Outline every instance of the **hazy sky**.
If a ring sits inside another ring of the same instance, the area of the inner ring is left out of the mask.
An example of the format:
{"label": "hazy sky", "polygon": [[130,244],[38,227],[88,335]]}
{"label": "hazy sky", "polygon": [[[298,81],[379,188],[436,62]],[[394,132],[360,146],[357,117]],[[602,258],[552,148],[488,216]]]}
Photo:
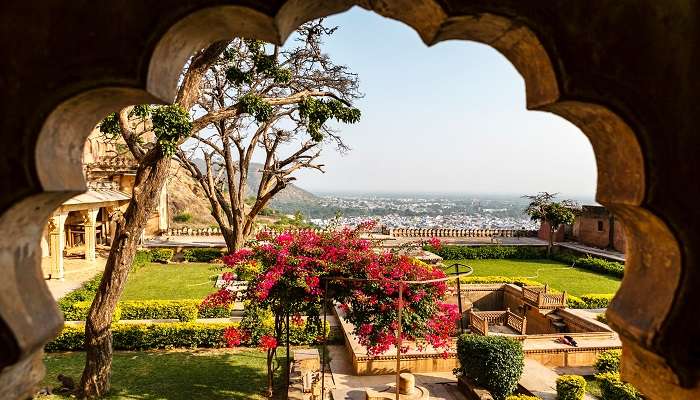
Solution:
{"label": "hazy sky", "polygon": [[341,27],[326,43],[327,51],[337,63],[345,64],[358,74],[365,97],[356,104],[362,111],[361,123],[342,127],[343,137],[353,150],[343,156],[329,148],[322,158],[328,172],[309,171],[298,174],[297,185],[313,192],[344,191],[382,191],[494,193],[521,194],[541,191],[560,192],[565,195],[592,197],[595,191],[596,169],[591,145],[578,128],[556,115],[526,110],[524,82],[513,66],[497,51],[482,44],[460,41],[442,42],[430,48],[426,47],[412,28],[355,7],[349,12],[329,18],[327,23]]}

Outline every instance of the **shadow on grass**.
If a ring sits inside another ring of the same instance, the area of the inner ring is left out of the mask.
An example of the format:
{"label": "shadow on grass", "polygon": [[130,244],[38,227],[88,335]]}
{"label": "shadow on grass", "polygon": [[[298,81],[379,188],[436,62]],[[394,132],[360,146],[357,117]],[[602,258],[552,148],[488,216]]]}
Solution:
{"label": "shadow on grass", "polygon": [[[112,389],[106,399],[165,399],[169,400],[210,399],[265,399],[263,392],[266,387],[266,374],[265,353],[259,350],[248,349],[244,350],[165,351],[143,352],[116,352],[113,361]],[[56,386],[56,376],[60,373],[70,376],[78,381],[84,365],[84,352],[49,354],[45,357],[47,376],[43,385]],[[43,399],[63,399],[64,397],[53,395]]]}

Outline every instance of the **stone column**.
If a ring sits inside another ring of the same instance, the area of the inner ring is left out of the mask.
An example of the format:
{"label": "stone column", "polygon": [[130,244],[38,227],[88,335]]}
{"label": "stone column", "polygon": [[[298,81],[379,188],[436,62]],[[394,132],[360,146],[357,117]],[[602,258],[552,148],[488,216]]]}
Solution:
{"label": "stone column", "polygon": [[49,240],[51,260],[51,268],[49,272],[52,278],[64,279],[63,253],[65,245],[65,222],[67,217],[67,213],[59,213],[53,215],[49,220]]}
{"label": "stone column", "polygon": [[85,259],[88,261],[94,261],[96,258],[96,219],[99,211],[99,207],[95,209],[90,209],[85,212],[84,217],[85,248]]}

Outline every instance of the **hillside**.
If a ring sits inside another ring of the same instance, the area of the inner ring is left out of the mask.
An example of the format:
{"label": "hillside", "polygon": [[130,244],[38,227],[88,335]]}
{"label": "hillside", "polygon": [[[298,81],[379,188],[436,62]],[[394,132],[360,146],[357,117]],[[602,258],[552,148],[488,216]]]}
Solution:
{"label": "hillside", "polygon": [[[169,215],[172,222],[174,216],[186,212],[192,214],[192,220],[186,224],[202,226],[216,225],[210,214],[210,205],[201,188],[188,172],[174,162],[171,167],[171,173],[167,184]],[[318,203],[318,197],[294,185],[290,184],[275,196],[270,203],[270,207],[290,213],[297,209],[297,205],[314,204]],[[260,182],[262,164],[252,162],[249,169],[248,190],[248,195],[252,196],[257,189]],[[196,158],[195,163],[204,170],[204,161]]]}

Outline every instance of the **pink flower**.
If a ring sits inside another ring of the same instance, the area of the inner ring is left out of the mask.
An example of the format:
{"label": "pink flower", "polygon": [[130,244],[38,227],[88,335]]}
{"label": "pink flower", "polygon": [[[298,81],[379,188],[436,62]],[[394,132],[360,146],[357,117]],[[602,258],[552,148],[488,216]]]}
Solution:
{"label": "pink flower", "polygon": [[429,239],[429,242],[430,246],[437,250],[439,250],[442,248],[442,244],[439,238],[435,237],[433,237]]}
{"label": "pink flower", "polygon": [[277,341],[275,337],[269,335],[265,335],[260,338],[259,344],[262,349],[269,350],[275,349],[277,346]]}

